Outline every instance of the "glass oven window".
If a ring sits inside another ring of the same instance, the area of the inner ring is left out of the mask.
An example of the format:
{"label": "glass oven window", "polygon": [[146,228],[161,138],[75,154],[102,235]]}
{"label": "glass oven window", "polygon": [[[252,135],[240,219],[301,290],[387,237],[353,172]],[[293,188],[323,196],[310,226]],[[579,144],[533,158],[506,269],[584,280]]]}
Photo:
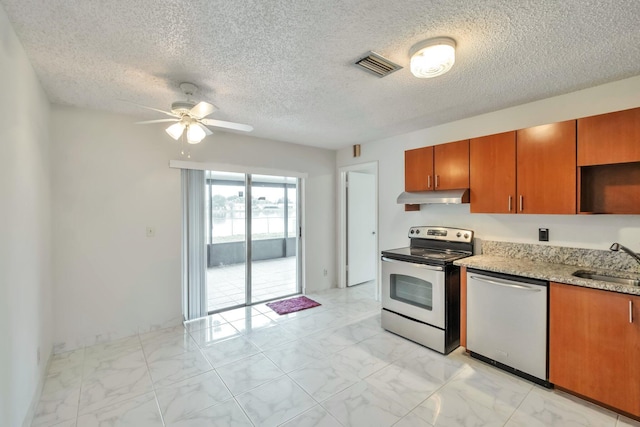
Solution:
{"label": "glass oven window", "polygon": [[432,311],[433,287],[433,283],[415,277],[399,274],[391,274],[390,281],[390,297],[395,300],[416,306],[427,310]]}

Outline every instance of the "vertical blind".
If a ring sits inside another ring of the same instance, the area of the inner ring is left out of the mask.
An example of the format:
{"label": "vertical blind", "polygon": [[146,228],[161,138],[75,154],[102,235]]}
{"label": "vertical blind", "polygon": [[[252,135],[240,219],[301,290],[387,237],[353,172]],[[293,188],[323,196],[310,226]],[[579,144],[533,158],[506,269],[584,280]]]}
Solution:
{"label": "vertical blind", "polygon": [[202,317],[207,315],[206,263],[205,203],[205,170],[181,169],[182,191],[182,278],[183,300],[183,313],[185,320],[189,320]]}

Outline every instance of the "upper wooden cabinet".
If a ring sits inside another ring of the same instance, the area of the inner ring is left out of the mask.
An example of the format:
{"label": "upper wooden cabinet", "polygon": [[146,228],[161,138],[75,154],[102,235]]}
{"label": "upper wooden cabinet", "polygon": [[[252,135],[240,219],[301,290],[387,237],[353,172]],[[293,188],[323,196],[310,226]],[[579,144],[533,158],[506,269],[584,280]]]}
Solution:
{"label": "upper wooden cabinet", "polygon": [[578,149],[577,162],[578,166],[585,166],[634,162],[640,162],[640,108],[627,110],[578,119]]}
{"label": "upper wooden cabinet", "polygon": [[579,185],[579,213],[588,214],[640,214],[640,162],[633,162],[629,163],[587,166],[578,167]]}
{"label": "upper wooden cabinet", "polygon": [[516,131],[517,149],[517,213],[538,214],[576,214],[576,120],[561,122],[533,127]]}
{"label": "upper wooden cabinet", "polygon": [[516,131],[470,139],[470,213],[516,213]]}
{"label": "upper wooden cabinet", "polygon": [[[405,190],[413,192],[470,188],[470,212],[475,213],[573,214],[640,214],[640,108],[545,125],[408,151],[405,152]],[[407,210],[417,210],[419,205],[406,205]]]}
{"label": "upper wooden cabinet", "polygon": [[435,177],[434,184],[435,190],[441,190],[462,189],[469,188],[469,140],[463,140],[434,146],[434,167]]}
{"label": "upper wooden cabinet", "polygon": [[579,213],[632,214],[640,214],[640,108],[578,119],[578,145]]}
{"label": "upper wooden cabinet", "polygon": [[571,214],[576,214],[576,121],[572,120],[472,139],[470,143],[470,212],[475,213]]}
{"label": "upper wooden cabinet", "polygon": [[595,400],[638,417],[640,416],[640,364],[637,359],[640,352],[640,297],[606,291],[561,284],[551,283],[550,288],[549,327],[549,380],[557,386]]}
{"label": "upper wooden cabinet", "polygon": [[412,192],[433,190],[434,185],[433,178],[433,172],[434,146],[405,151],[405,191]]}
{"label": "upper wooden cabinet", "polygon": [[419,191],[442,190],[469,188],[469,140],[455,142],[405,151],[405,191],[414,192]]}

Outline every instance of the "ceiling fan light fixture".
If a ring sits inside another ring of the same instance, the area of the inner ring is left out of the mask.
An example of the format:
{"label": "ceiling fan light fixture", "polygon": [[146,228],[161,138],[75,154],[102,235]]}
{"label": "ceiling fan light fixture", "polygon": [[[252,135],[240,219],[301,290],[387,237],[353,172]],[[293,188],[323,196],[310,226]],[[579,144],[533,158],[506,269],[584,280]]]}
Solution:
{"label": "ceiling fan light fixture", "polygon": [[166,111],[155,108],[137,104],[133,104],[140,107],[161,113],[171,117],[170,119],[165,119],[147,120],[136,123],[139,124],[150,124],[168,122],[176,122],[164,130],[175,140],[178,141],[182,139],[182,150],[184,155],[184,144],[188,142],[190,144],[197,144],[212,133],[208,126],[247,132],[254,130],[252,126],[244,124],[205,118],[218,109],[214,105],[205,101],[196,102],[191,99],[198,88],[193,84],[185,82],[180,84],[180,88],[188,99],[181,101],[176,101],[171,104],[171,111]]}
{"label": "ceiling fan light fixture", "polygon": [[184,132],[185,126],[183,123],[179,122],[172,125],[165,129],[165,130],[173,139],[178,140]]}
{"label": "ceiling fan light fixture", "polygon": [[201,142],[206,136],[206,134],[202,127],[197,125],[198,124],[194,124],[187,127],[187,140],[189,144],[196,144]]}
{"label": "ceiling fan light fixture", "polygon": [[416,44],[410,49],[409,53],[411,57],[410,68],[413,75],[419,78],[430,78],[439,76],[449,71],[455,63],[455,50],[456,44],[453,39],[446,37],[440,37],[422,41]]}

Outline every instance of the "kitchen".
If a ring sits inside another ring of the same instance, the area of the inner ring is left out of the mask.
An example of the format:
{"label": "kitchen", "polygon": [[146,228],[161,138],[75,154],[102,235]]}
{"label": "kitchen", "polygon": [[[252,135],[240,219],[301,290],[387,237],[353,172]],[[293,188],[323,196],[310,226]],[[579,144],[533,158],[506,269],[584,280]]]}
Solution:
{"label": "kitchen", "polygon": [[[464,228],[475,231],[476,245],[476,254],[480,254],[483,241],[488,241],[488,253],[502,245],[524,248],[537,248],[535,257],[531,254],[522,253],[518,257],[518,251],[496,251],[499,256],[496,265],[482,262],[482,257],[474,258],[462,259],[454,263],[462,266],[461,279],[463,286],[462,293],[468,292],[467,278],[475,274],[474,278],[480,279],[484,270],[489,270],[517,275],[525,271],[525,267],[518,268],[518,265],[528,265],[534,257],[536,261],[545,260],[545,253],[549,253],[547,262],[566,263],[571,265],[566,254],[562,262],[553,259],[552,253],[559,250],[545,251],[545,246],[553,247],[582,248],[573,263],[577,267],[567,267],[569,278],[565,278],[565,284],[576,278],[570,272],[582,270],[579,265],[589,259],[590,254],[589,249],[597,250],[601,257],[591,268],[619,268],[621,261],[627,271],[637,272],[637,263],[627,253],[608,251],[614,241],[623,240],[622,244],[637,249],[640,238],[637,225],[637,215],[587,215],[487,214],[473,213],[474,206],[467,203],[457,204],[422,204],[416,212],[415,207],[380,203],[381,223],[394,224],[393,230],[381,230],[381,240],[380,247],[384,249],[405,246],[407,242],[398,239],[406,236],[410,227],[429,225]],[[500,133],[528,127],[627,109],[635,106],[633,102],[595,107],[596,103],[585,109],[580,100],[590,92],[597,94],[597,88],[549,99],[502,112],[491,113],[472,120],[462,120],[456,123],[435,128],[430,132],[420,132],[405,137],[403,149],[417,151],[421,147],[487,135]],[[385,152],[384,141],[378,146],[365,146],[363,150],[363,161],[378,161],[380,166],[380,200],[395,200],[405,187],[406,178],[400,174],[391,174],[387,172],[394,169],[389,163],[406,160],[400,156],[390,159],[391,153]],[[562,368],[556,368],[555,375],[552,367],[552,380],[557,379],[560,384],[567,381],[567,377],[571,377],[571,361],[562,363]],[[545,264],[533,264],[524,276],[543,278],[548,281],[550,276],[544,276]],[[504,211],[523,209],[518,205],[519,200],[511,196],[504,199]],[[587,395],[600,388],[593,383],[588,383],[586,390],[584,384],[578,395]],[[347,150],[343,150],[338,160],[343,164],[353,164],[357,159],[349,159]],[[556,337],[555,346],[564,350],[554,350],[553,357],[561,357],[561,353],[572,354],[567,351],[572,347],[559,347]],[[632,300],[633,296],[613,292],[618,296],[627,297],[624,302],[624,315],[627,316],[627,299]],[[632,322],[635,311],[629,301],[628,317]],[[480,304],[495,311],[490,299]],[[467,331],[463,330],[462,345],[467,345]],[[546,331],[541,338],[536,341],[544,347],[546,336]],[[551,185],[548,191],[561,192],[561,188]],[[491,337],[492,333],[485,330],[483,338]],[[580,347],[581,342],[571,341],[571,345]],[[416,144],[419,139],[433,143]],[[466,266],[480,269],[467,272]],[[543,372],[543,383],[549,384]],[[395,188],[389,185],[388,181],[394,181]],[[577,197],[574,203],[585,202]],[[546,323],[541,323],[543,331],[547,328]],[[384,265],[382,281],[388,280],[384,273]],[[589,356],[579,359],[588,362]],[[509,264],[508,259],[514,257],[523,259],[513,259]],[[466,323],[466,312],[461,322]],[[566,321],[570,321],[571,315],[567,314]],[[562,276],[556,276],[554,280],[559,281]],[[401,165],[398,170],[404,170],[405,165]],[[538,321],[548,321],[537,316]],[[632,375],[633,370],[626,370],[628,374]],[[592,353],[595,348],[586,347]],[[634,402],[626,408],[635,407]],[[506,125],[505,116],[510,119]],[[612,372],[608,369],[604,369],[608,374]],[[510,264],[512,268],[503,268]],[[576,383],[572,378],[569,383]],[[569,300],[577,298],[572,295]],[[473,322],[479,321],[475,316]],[[472,346],[479,348],[475,342]],[[629,381],[632,387],[635,382]],[[486,360],[495,364],[493,360]],[[604,289],[613,289],[605,286]],[[466,311],[464,305],[462,311]]]}

